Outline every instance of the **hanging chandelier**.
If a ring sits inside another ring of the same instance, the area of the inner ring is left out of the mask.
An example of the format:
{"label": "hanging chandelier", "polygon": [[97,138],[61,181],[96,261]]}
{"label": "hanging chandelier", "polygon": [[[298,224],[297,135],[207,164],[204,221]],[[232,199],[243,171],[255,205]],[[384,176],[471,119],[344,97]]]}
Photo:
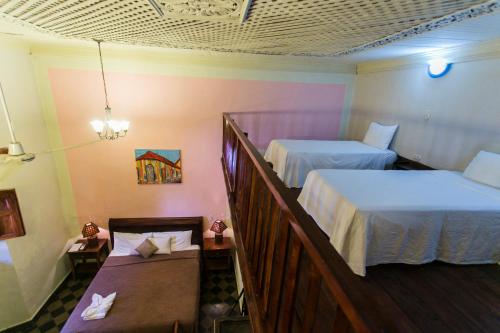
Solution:
{"label": "hanging chandelier", "polygon": [[101,140],[113,140],[122,137],[126,136],[129,126],[130,122],[126,120],[115,120],[111,118],[111,109],[109,106],[106,82],[104,73],[102,56],[101,49],[101,40],[96,40],[98,45],[100,62],[104,89],[105,99],[106,104],[105,109],[105,115],[104,120],[92,120],[90,123],[93,128],[98,135]]}

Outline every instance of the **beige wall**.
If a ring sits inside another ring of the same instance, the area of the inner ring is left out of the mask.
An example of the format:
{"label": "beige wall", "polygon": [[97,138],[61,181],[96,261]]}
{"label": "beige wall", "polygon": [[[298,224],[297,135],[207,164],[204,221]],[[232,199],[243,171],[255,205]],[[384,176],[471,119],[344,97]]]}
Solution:
{"label": "beige wall", "polygon": [[[399,123],[400,125],[393,147],[400,154],[413,160],[420,155],[423,163],[437,168],[463,170],[480,149],[500,150],[500,59],[456,63],[446,76],[434,80],[428,76],[424,65],[409,69],[394,70],[357,75],[348,136],[357,139],[362,139],[371,120],[383,123]],[[425,121],[426,115],[431,117]]]}
{"label": "beige wall", "polygon": [[[29,163],[0,165],[0,189],[15,188],[17,193],[26,232],[25,236],[5,241],[0,241],[0,330],[23,322],[30,319],[67,274],[69,267],[65,261],[64,248],[68,238],[62,211],[60,195],[54,162],[52,155],[39,153],[34,161]],[[48,148],[47,132],[37,92],[34,75],[28,48],[22,45],[0,40],[0,78],[5,94],[18,139],[22,142],[28,152],[40,152]],[[0,124],[0,146],[5,146],[9,141],[8,131],[2,114]]]}

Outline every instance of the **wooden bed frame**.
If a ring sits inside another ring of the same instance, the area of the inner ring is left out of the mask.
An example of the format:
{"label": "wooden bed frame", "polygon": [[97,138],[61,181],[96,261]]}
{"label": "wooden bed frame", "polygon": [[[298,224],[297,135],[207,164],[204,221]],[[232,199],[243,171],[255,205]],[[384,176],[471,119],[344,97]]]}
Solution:
{"label": "wooden bed frame", "polygon": [[203,217],[158,217],[156,218],[109,218],[109,229],[112,245],[114,245],[114,232],[142,233],[147,232],[187,231],[192,230],[193,231],[191,241],[192,245],[199,245],[202,252],[203,250]]}
{"label": "wooden bed frame", "polygon": [[[158,218],[109,218],[109,228],[111,241],[114,243],[114,233],[119,232],[134,233],[180,231],[192,231],[191,244],[200,246],[200,251],[203,251],[203,217],[160,217]],[[73,331],[82,324],[78,313],[75,320],[74,312],[66,324],[70,327],[65,327],[66,331]],[[182,324],[178,321],[173,321],[171,328],[165,327],[165,331],[182,332]],[[192,260],[195,258],[200,263],[199,272],[201,275],[202,269],[202,252],[198,257],[186,257],[187,260]],[[193,329],[195,332],[198,325],[198,318],[195,318]],[[95,327],[91,326],[86,326],[85,331],[89,330],[96,331]],[[116,269],[124,267],[128,265],[115,265]],[[128,316],[128,312],[121,312],[122,315]],[[174,306],[178,306],[176,298],[174,300]],[[80,307],[81,300],[73,312]],[[173,264],[179,266],[179,260]],[[185,276],[182,274],[181,279],[185,280]],[[97,324],[93,321],[88,324]],[[83,306],[79,311],[83,311]],[[108,284],[107,289],[111,288]],[[147,266],[151,268],[152,264]],[[196,298],[199,299],[199,293]],[[198,279],[198,283],[202,280]],[[128,302],[131,302],[129,297]],[[154,317],[156,318],[163,319],[159,317]],[[93,283],[90,288],[95,284]],[[84,297],[89,291],[87,291]],[[174,320],[177,318],[171,318]]]}
{"label": "wooden bed frame", "polygon": [[498,323],[498,313],[494,311],[500,306],[500,265],[459,266],[436,263],[421,265],[381,265],[368,268],[366,278],[355,275],[336,251],[322,231],[296,200],[297,193],[286,188],[244,133],[231,118],[231,114],[223,114],[222,165],[232,219],[238,258],[253,332],[373,332],[488,331]]}

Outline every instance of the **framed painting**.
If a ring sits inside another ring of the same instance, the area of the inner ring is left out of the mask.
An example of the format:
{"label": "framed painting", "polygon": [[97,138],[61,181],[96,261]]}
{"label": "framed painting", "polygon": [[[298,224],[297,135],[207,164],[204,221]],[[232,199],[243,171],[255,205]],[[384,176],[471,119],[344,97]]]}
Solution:
{"label": "framed painting", "polygon": [[136,165],[138,184],[157,184],[180,183],[182,182],[182,172],[181,165],[180,150],[141,149],[135,149],[135,155]]}

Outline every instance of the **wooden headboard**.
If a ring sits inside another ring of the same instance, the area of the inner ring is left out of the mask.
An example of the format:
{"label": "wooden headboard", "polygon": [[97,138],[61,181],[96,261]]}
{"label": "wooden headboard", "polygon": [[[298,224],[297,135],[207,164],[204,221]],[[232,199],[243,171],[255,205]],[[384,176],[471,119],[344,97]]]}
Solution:
{"label": "wooden headboard", "polygon": [[149,232],[181,231],[193,230],[191,242],[194,245],[199,245],[202,250],[203,248],[203,217],[159,217],[157,218],[109,218],[109,231],[112,244],[114,245],[114,232],[140,233]]}

